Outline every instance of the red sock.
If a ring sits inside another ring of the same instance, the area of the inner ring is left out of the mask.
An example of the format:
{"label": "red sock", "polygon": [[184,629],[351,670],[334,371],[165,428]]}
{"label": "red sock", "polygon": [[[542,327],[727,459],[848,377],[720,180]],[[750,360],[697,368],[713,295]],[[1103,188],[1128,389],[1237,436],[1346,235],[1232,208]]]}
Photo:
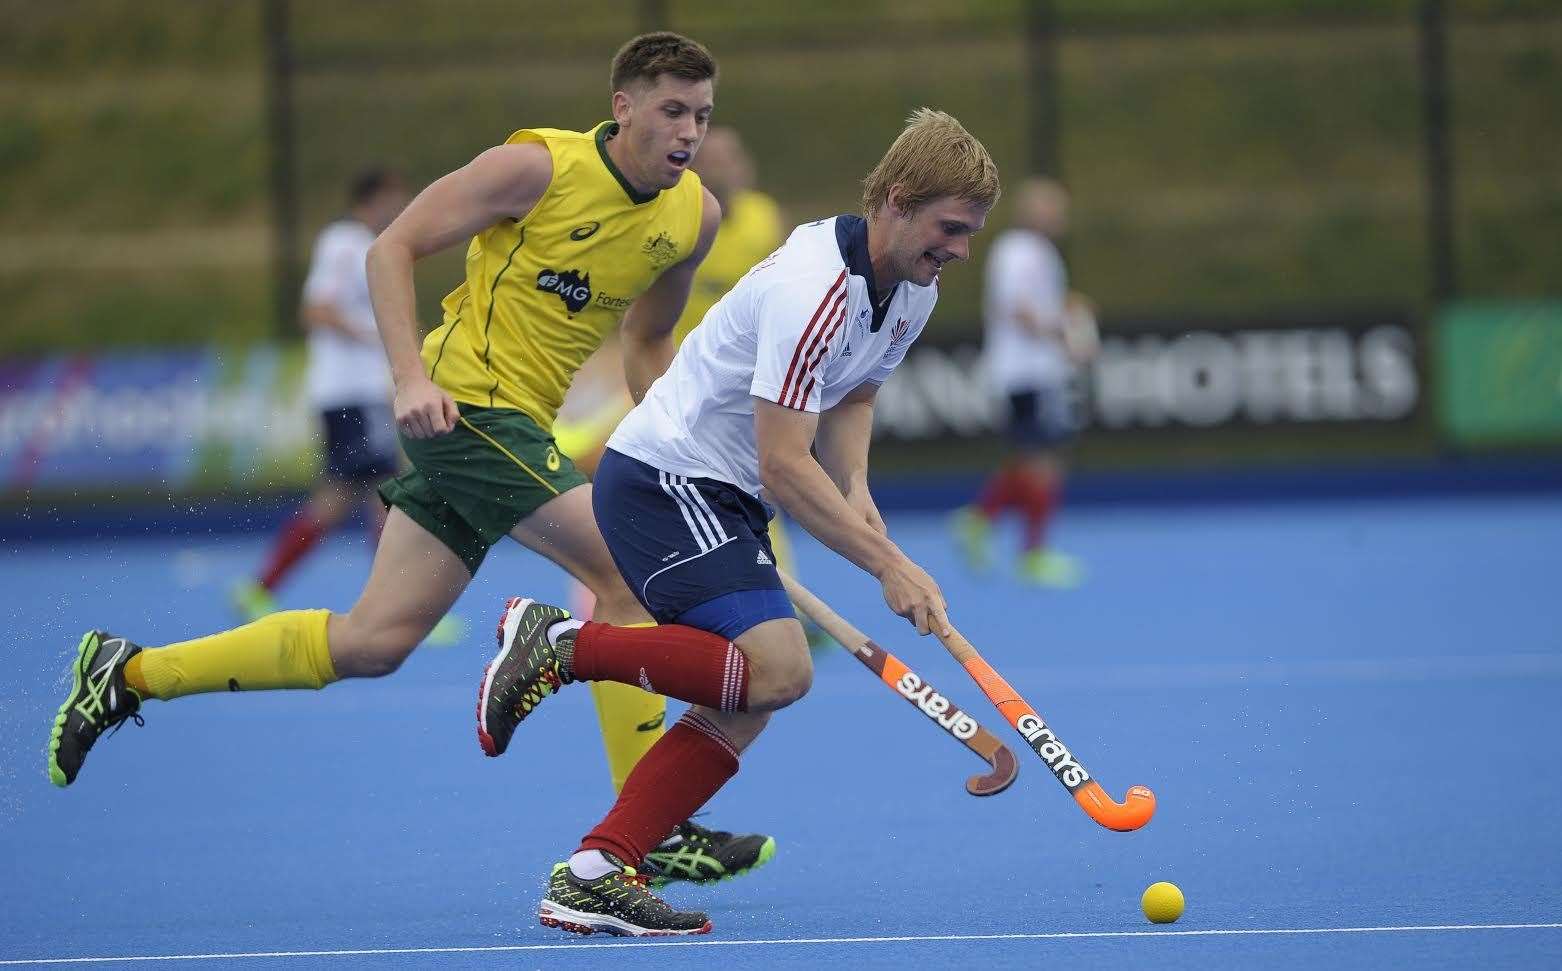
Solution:
{"label": "red sock", "polygon": [[272,548],[259,580],[261,586],[270,591],[274,589],[302,557],[317,544],[325,532],[325,527],[305,509],[298,512],[285,523]]}
{"label": "red sock", "polygon": [[746,711],[749,668],[746,657],[733,643],[718,635],[679,624],[630,629],[589,621],[576,633],[571,670],[577,680],[606,680],[639,686],[652,693],[661,694],[725,712]]}
{"label": "red sock", "polygon": [[1014,502],[1014,485],[1016,476],[1013,469],[1005,467],[990,477],[985,485],[977,503],[983,514],[989,519],[993,519]]}
{"label": "red sock", "polygon": [[646,853],[665,839],[675,826],[695,813],[739,770],[738,752],[711,722],[692,709],[646,752],[630,773],[615,804],[604,819],[582,840],[579,850],[598,849],[612,854],[630,866],[638,868]]}
{"label": "red sock", "polygon": [[1057,503],[1057,489],[1045,479],[1032,476],[1023,476],[1016,491],[1024,513],[1023,548],[1028,551],[1042,548],[1046,529]]}

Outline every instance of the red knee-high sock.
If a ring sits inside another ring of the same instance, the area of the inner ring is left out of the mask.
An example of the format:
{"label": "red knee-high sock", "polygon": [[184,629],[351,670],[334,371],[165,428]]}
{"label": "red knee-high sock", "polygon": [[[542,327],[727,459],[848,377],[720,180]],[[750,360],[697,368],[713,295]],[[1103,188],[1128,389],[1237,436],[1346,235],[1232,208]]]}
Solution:
{"label": "red knee-high sock", "polygon": [[324,526],[306,509],[298,512],[285,523],[270,552],[263,568],[259,582],[266,590],[274,590],[291,569],[318,543],[326,531]]}
{"label": "red knee-high sock", "polygon": [[1028,551],[1042,548],[1046,530],[1057,504],[1058,490],[1052,482],[1039,476],[1022,475],[1016,490],[1024,515],[1023,548]]}
{"label": "red knee-high sock", "polygon": [[721,636],[679,624],[630,629],[589,621],[575,635],[571,670],[577,680],[609,680],[642,687],[648,691],[727,712],[746,711],[750,667],[744,654],[731,642]]}
{"label": "red knee-high sock", "polygon": [[1014,488],[1016,476],[1012,468],[1005,466],[989,478],[978,499],[977,505],[988,519],[995,518],[1007,507],[1015,502]]}
{"label": "red knee-high sock", "polygon": [[598,849],[612,854],[637,869],[646,854],[670,834],[676,825],[696,813],[740,768],[737,750],[710,721],[691,709],[649,749],[630,773],[615,804],[604,819],[582,841],[579,850]]}

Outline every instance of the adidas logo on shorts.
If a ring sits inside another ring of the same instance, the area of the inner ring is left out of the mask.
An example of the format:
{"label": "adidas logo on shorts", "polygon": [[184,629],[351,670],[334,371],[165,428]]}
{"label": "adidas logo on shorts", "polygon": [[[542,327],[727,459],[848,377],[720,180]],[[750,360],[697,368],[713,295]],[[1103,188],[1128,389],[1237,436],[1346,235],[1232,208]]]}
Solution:
{"label": "adidas logo on shorts", "polygon": [[771,558],[762,549],[758,551],[756,559],[756,565],[773,565]]}

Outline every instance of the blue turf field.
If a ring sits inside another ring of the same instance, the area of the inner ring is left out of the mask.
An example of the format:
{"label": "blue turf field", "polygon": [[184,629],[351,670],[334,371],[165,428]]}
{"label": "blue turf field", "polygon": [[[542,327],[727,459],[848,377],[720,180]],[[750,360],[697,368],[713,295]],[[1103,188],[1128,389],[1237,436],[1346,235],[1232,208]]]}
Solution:
{"label": "blue turf field", "polygon": [[[462,647],[420,650],[395,677],[308,693],[221,695],[147,705],[147,725],[102,742],[71,791],[48,786],[41,755],[65,669],[82,628],[99,624],[149,644],[229,626],[223,585],[255,564],[263,536],[0,546],[1,617],[13,640],[0,676],[0,959],[189,955],[229,968],[256,962],[211,955],[358,950],[368,954],[273,957],[265,966],[727,966],[897,965],[1189,967],[1485,967],[1562,965],[1562,611],[1558,605],[1562,499],[1489,497],[1208,508],[1094,507],[1069,511],[1057,539],[1089,564],[1090,581],[1072,594],[1039,593],[963,571],[934,517],[894,515],[891,530],[946,586],[956,621],[1115,795],[1137,782],[1156,789],[1160,813],[1139,834],[1106,833],[1087,820],[935,642],[918,640],[882,609],[875,583],[799,536],[802,578],[1017,749],[1023,770],[1013,789],[987,801],[966,796],[961,780],[979,764],[839,652],[821,657],[813,694],[777,718],[713,808],[711,823],[775,833],[781,851],[765,870],[711,889],[673,890],[674,902],[709,908],[717,929],[697,944],[586,941],[538,927],[534,911],[546,870],[607,807],[611,794],[586,690],[574,688],[546,704],[502,760],[484,759],[473,737],[473,698],[502,596],[522,592],[557,598],[564,587],[553,569],[511,547],[494,556],[460,606],[476,630]],[[346,608],[368,563],[360,538],[342,536],[296,578],[287,605]],[[1179,883],[1190,903],[1178,925],[1153,929],[1136,910],[1139,891],[1159,878]],[[1427,925],[1550,925],[1429,930]]]}

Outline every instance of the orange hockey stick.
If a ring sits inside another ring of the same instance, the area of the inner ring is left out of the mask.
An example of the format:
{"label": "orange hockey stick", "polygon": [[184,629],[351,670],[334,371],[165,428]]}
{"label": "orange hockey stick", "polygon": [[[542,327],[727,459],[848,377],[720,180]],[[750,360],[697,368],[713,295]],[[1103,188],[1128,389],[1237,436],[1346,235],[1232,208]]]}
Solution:
{"label": "orange hockey stick", "polygon": [[893,655],[885,651],[786,573],[782,572],[781,577],[787,593],[795,605],[890,687],[915,706],[943,730],[987,762],[992,771],[969,777],[965,788],[973,796],[992,796],[1009,787],[1017,775],[1018,762],[1011,750]]}
{"label": "orange hockey stick", "polygon": [[1056,778],[1069,791],[1086,814],[1106,828],[1118,831],[1133,831],[1143,826],[1151,819],[1156,807],[1155,795],[1147,787],[1136,785],[1129,788],[1124,803],[1117,803],[1075,758],[1069,749],[1028,703],[988,664],[959,632],[951,628],[951,634],[939,638],[950,653],[976,682],[991,701],[1049,767]]}

